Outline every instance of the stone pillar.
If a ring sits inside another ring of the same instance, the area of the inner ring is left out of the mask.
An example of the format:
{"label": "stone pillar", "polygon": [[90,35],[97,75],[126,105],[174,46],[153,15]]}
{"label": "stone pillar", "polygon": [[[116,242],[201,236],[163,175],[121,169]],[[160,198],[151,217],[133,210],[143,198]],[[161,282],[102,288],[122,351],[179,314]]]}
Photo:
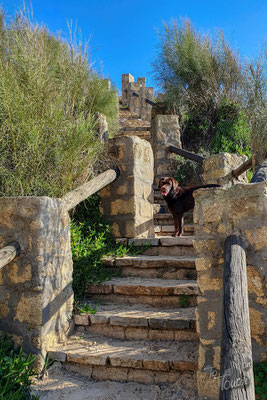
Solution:
{"label": "stone pillar", "polygon": [[98,112],[95,113],[96,117],[96,122],[97,134],[99,139],[101,143],[103,143],[107,141],[109,137],[108,126],[107,119],[105,115]]}
{"label": "stone pillar", "polygon": [[231,186],[239,182],[248,183],[247,172],[244,173],[237,178],[230,177],[229,181],[229,175],[231,171],[237,168],[247,160],[247,156],[237,154],[221,153],[208,157],[203,163],[203,173],[202,177],[205,184],[218,184],[222,186]]}
{"label": "stone pillar", "polygon": [[141,90],[141,98],[140,115],[141,119],[148,121],[151,121],[151,115],[152,105],[146,102],[145,99],[146,98],[152,101],[153,101],[154,97],[154,88],[150,87],[142,87]]}
{"label": "stone pillar", "polygon": [[101,203],[101,211],[111,226],[112,234],[117,238],[154,237],[153,208],[153,192],[152,188],[153,178],[153,155],[150,143],[137,137],[131,136],[121,136],[109,140],[109,150],[121,170],[121,174],[119,178],[100,191]]}
{"label": "stone pillar", "polygon": [[[254,363],[266,359],[266,328],[267,324],[265,307],[266,303],[266,289],[267,266],[266,259],[267,237],[267,182],[252,184],[238,184],[226,189],[221,188],[203,189],[194,192],[195,202],[194,214],[195,236],[194,247],[197,253],[196,266],[199,291],[198,302],[196,314],[197,318],[197,329],[199,336],[199,344],[197,382],[199,399],[217,400],[220,381],[220,360],[222,325],[223,272],[224,264],[223,252],[225,239],[230,235],[234,233],[241,235],[247,244],[246,254],[247,258],[247,272],[253,357]],[[234,372],[229,376],[237,376]]]}
{"label": "stone pillar", "polygon": [[22,346],[26,351],[37,355],[36,367],[39,371],[42,367],[47,348],[61,340],[65,340],[72,326],[73,293],[72,286],[72,258],[70,242],[69,216],[61,200],[47,197],[16,197],[12,198],[0,198],[0,246],[2,247],[10,241],[17,241],[21,248],[21,255],[3,268],[0,272],[0,331],[9,334],[15,343]]}
{"label": "stone pillar", "polygon": [[[140,93],[141,85],[140,83],[132,82],[130,82],[128,88],[129,86],[129,104],[128,102],[129,107],[129,111],[130,111],[139,115],[140,113]],[[133,93],[133,92],[137,94],[138,94],[138,96],[134,94]]]}
{"label": "stone pillar", "polygon": [[125,106],[128,104],[129,106],[129,89],[128,87],[130,82],[134,82],[134,77],[130,74],[122,74],[122,105]]}
{"label": "stone pillar", "polygon": [[180,129],[178,120],[178,116],[172,115],[158,115],[152,120],[151,131],[151,140],[154,156],[154,166],[155,184],[158,185],[159,179],[163,176],[167,176],[172,175],[171,165],[171,161],[175,156],[169,152],[168,147],[169,145],[173,145],[181,148]]}
{"label": "stone pillar", "polygon": [[146,78],[144,77],[138,77],[137,80],[137,84],[141,85],[140,86],[139,93],[139,116],[141,119],[142,111],[142,99],[144,95],[144,91],[146,87]]}

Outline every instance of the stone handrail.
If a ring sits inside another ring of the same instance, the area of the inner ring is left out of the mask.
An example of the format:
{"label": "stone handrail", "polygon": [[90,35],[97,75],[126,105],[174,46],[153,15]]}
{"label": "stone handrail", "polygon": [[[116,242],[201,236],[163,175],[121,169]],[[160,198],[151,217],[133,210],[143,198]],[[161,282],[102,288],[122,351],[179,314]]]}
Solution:
{"label": "stone handrail", "polygon": [[11,242],[10,242],[0,250],[0,270],[10,262],[16,257],[20,254],[20,246],[17,242],[13,241]]}
{"label": "stone handrail", "polygon": [[119,169],[115,170],[113,169],[109,169],[91,180],[83,185],[80,186],[74,190],[66,194],[62,199],[65,203],[67,210],[69,211],[79,204],[79,203],[106,186],[112,182],[118,177],[120,173]]}

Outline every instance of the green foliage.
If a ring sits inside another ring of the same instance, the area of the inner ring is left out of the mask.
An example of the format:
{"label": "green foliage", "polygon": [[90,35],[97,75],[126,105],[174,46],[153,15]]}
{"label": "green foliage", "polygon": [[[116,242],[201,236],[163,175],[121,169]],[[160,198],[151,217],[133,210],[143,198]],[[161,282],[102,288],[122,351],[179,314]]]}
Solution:
{"label": "green foliage", "polygon": [[91,314],[96,314],[97,310],[97,305],[95,306],[94,307],[89,304],[80,304],[82,305],[77,305],[77,307],[76,307],[80,314],[84,313]]}
{"label": "green foliage", "polygon": [[[31,377],[35,374],[32,365],[35,359],[30,355],[24,357],[22,347],[16,353],[12,347],[12,342],[6,337],[2,337],[0,340],[0,400],[22,400],[29,399],[29,390],[31,382]],[[39,399],[35,396],[32,396],[33,399]]]}
{"label": "green foliage", "polygon": [[250,155],[250,132],[251,128],[248,123],[247,113],[244,112],[246,99],[245,89],[247,80],[244,67],[238,56],[225,40],[222,31],[218,33],[216,39],[212,40],[209,35],[200,35],[189,21],[183,21],[179,27],[176,21],[172,21],[169,25],[165,24],[164,29],[160,36],[159,52],[153,65],[155,79],[162,89],[163,93],[161,97],[165,103],[179,112],[181,119],[182,144],[184,148],[197,152],[202,146],[206,151],[210,150],[214,153],[226,151]]}
{"label": "green foliage", "polygon": [[33,23],[22,14],[18,14],[6,27],[4,17],[0,15],[0,165],[0,195],[5,196],[32,195],[46,195],[60,197],[70,190],[85,182],[93,173],[95,165],[103,151],[102,145],[97,137],[97,119],[96,112],[101,112],[106,114],[111,126],[116,124],[118,108],[115,88],[109,89],[106,81],[93,70],[88,58],[88,50],[72,41],[68,42],[50,33],[46,28]]}
{"label": "green foliage", "polygon": [[[172,166],[174,178],[178,181],[181,186],[195,185],[203,183],[201,181],[201,180],[200,176],[202,172],[202,169],[201,164],[195,162],[187,159],[181,156],[177,156],[175,161],[174,161]],[[199,153],[200,154],[201,153],[202,155],[201,149]]]}
{"label": "green foliage", "polygon": [[253,366],[254,372],[255,389],[256,397],[257,400],[266,400],[267,398],[267,383],[266,379],[267,373],[267,362],[261,362]]}
{"label": "green foliage", "polygon": [[110,231],[109,225],[105,222],[104,218],[100,215],[99,206],[99,195],[93,195],[86,201],[77,206],[71,225],[71,240],[73,261],[74,265],[73,278],[73,286],[75,298],[80,300],[84,297],[87,285],[91,283],[100,283],[120,274],[119,269],[105,268],[102,263],[103,256],[122,256],[128,253],[137,254],[143,251],[147,245],[140,249],[129,246],[127,247],[116,243]]}
{"label": "green foliage", "polygon": [[218,121],[215,126],[215,134],[210,145],[210,150],[212,154],[215,154],[221,152],[235,153],[240,154],[244,154],[249,157],[251,156],[250,141],[250,129],[246,119],[244,113],[239,111],[237,106],[235,104],[231,104],[224,100],[218,109]]}
{"label": "green foliage", "polygon": [[259,157],[263,159],[267,158],[267,41],[266,41],[260,54],[258,59],[247,64],[246,69],[247,76],[246,97],[246,110],[251,126],[251,131],[252,147],[256,150]]}
{"label": "green foliage", "polygon": [[179,301],[178,303],[179,307],[185,308],[190,306],[190,296],[186,294],[183,294],[179,296]]}

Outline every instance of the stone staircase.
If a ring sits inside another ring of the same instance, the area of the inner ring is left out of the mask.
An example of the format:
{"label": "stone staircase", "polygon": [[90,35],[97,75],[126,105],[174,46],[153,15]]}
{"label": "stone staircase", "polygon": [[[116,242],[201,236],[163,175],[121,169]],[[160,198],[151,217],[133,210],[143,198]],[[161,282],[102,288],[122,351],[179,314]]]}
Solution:
{"label": "stone staircase", "polygon": [[[53,347],[49,353],[50,358],[60,361],[65,368],[96,380],[113,380],[123,382],[138,382],[148,384],[175,384],[183,394],[176,398],[182,400],[195,398],[195,373],[197,365],[198,336],[196,330],[195,308],[198,289],[196,281],[195,256],[193,245],[193,234],[192,213],[185,216],[186,230],[186,237],[176,238],[170,236],[173,232],[173,220],[165,205],[163,200],[155,189],[154,219],[155,225],[155,237],[146,239],[123,239],[117,240],[140,249],[145,245],[149,245],[141,254],[114,258],[110,257],[104,260],[105,267],[119,269],[120,276],[99,284],[92,285],[87,289],[90,302],[97,305],[97,312],[92,314],[75,315],[76,330],[67,343]],[[137,116],[122,107],[120,113],[121,134],[134,134],[149,140],[149,123],[142,121]]]}
{"label": "stone staircase", "polygon": [[133,135],[146,140],[150,141],[151,137],[151,126],[150,122],[142,120],[138,115],[134,113],[129,111],[127,108],[120,106],[119,119],[119,126],[120,126],[119,130],[118,135],[128,135],[132,136]]}

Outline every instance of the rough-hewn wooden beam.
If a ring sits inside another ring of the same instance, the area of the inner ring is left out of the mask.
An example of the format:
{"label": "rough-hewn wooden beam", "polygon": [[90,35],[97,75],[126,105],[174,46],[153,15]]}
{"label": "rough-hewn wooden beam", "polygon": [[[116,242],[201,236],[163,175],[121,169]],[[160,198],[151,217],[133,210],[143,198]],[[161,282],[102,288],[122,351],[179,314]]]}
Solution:
{"label": "rough-hewn wooden beam", "polygon": [[183,149],[177,147],[172,145],[169,146],[169,151],[179,155],[183,157],[194,161],[199,163],[203,163],[204,160],[205,162],[205,157],[198,155]]}
{"label": "rough-hewn wooden beam", "polygon": [[249,159],[237,168],[236,169],[232,171],[232,176],[236,178],[246,171],[247,170],[252,167],[252,158]]}
{"label": "rough-hewn wooden beam", "polygon": [[247,267],[246,262],[245,244],[240,236],[232,235],[225,240],[224,257],[225,257],[224,268],[223,307],[222,330],[221,365],[220,400],[255,400],[252,354],[251,347],[250,325],[248,301],[247,275],[246,271]]}
{"label": "rough-hewn wooden beam", "polygon": [[18,243],[14,241],[15,242],[9,242],[6,246],[1,249],[0,250],[0,269],[7,265],[10,262],[16,257],[20,254],[20,247]]}
{"label": "rough-hewn wooden beam", "polygon": [[83,185],[80,186],[76,189],[66,194],[62,199],[65,203],[68,211],[72,209],[82,201],[86,199],[93,194],[97,192],[101,189],[115,180],[119,174],[119,172],[112,169],[109,169],[91,180]]}

